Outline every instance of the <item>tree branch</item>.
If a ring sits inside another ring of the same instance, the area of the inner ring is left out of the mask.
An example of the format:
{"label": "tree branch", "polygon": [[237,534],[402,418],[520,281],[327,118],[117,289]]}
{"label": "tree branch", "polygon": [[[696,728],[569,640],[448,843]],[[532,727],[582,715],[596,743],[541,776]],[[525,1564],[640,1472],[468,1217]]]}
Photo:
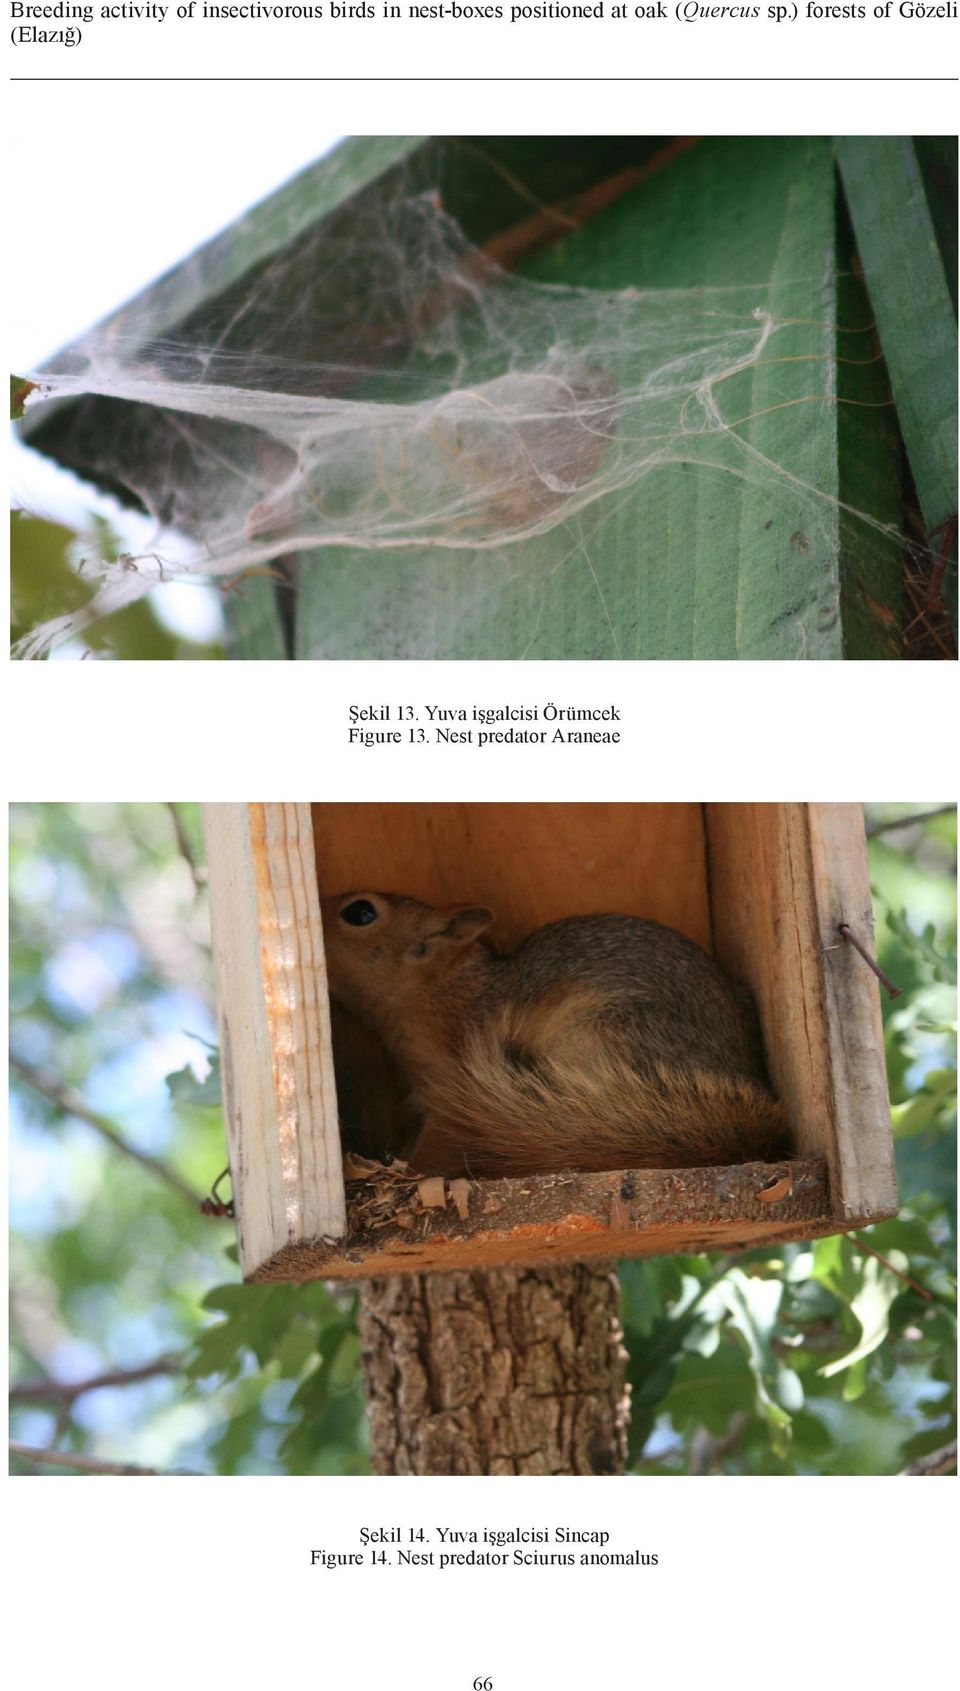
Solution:
{"label": "tree branch", "polygon": [[871,823],[866,829],[867,838],[873,838],[883,833],[908,827],[953,812],[957,807],[951,803],[930,808],[899,818]]}
{"label": "tree branch", "polygon": [[852,1231],[849,1236],[860,1249],[877,1260],[893,1274],[926,1300],[931,1301],[936,1301],[934,1293],[916,1279],[894,1265],[890,1260],[862,1238],[859,1233]]}
{"label": "tree branch", "polygon": [[79,1095],[50,1076],[42,1073],[11,1053],[10,1066],[29,1086],[46,1098],[65,1114],[73,1116],[89,1125],[109,1143],[151,1173],[162,1180],[195,1208],[199,1208],[200,1198],[181,1178],[164,1163],[138,1150],[128,1142],[107,1118],[90,1109]]}
{"label": "tree branch", "polygon": [[[77,1453],[73,1453],[35,1447],[12,1440],[9,1445],[10,1454],[26,1460],[57,1467],[74,1469],[78,1472],[115,1475],[164,1476],[166,1471],[130,1464],[117,1463]],[[192,1474],[192,1470],[173,1470],[177,1474]]]}
{"label": "tree branch", "polygon": [[957,1441],[953,1440],[946,1445],[922,1457],[901,1471],[901,1476],[935,1476],[949,1473],[957,1467]]}
{"label": "tree branch", "polygon": [[713,1437],[702,1427],[692,1437],[689,1454],[688,1475],[707,1475],[724,1457],[735,1449],[750,1423],[751,1417],[747,1412],[737,1412],[731,1416],[726,1432],[720,1436]]}
{"label": "tree branch", "polygon": [[166,802],[166,807],[171,817],[179,852],[185,861],[191,874],[196,896],[199,896],[206,891],[208,879],[206,870],[196,859],[177,804],[172,802]]}
{"label": "tree branch", "polygon": [[9,1397],[11,1404],[50,1402],[71,1404],[82,1395],[93,1391],[134,1384],[153,1378],[178,1372],[183,1363],[183,1356],[171,1353],[141,1367],[114,1370],[73,1383],[47,1378],[16,1384],[11,1387]]}

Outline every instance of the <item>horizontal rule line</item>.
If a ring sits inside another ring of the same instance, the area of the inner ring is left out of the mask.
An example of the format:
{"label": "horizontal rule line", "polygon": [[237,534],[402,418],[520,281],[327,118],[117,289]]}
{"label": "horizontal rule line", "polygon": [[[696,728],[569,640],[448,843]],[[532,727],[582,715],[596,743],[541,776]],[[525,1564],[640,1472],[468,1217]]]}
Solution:
{"label": "horizontal rule line", "polygon": [[471,82],[490,83],[662,83],[859,83],[956,83],[959,77],[735,77],[728,78],[672,77],[633,78],[591,77],[569,78],[517,77],[477,77],[461,78],[439,77],[288,77],[270,76],[250,77],[184,76],[134,77],[121,76],[103,77],[49,77],[11,76],[10,82],[164,82],[351,83],[388,83],[423,82],[456,83]]}

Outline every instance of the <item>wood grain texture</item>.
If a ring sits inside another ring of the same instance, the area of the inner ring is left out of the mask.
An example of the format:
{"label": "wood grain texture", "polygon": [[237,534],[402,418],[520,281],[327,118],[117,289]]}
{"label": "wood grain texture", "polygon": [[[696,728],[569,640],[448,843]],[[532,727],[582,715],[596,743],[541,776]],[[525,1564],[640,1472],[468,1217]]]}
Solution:
{"label": "wood grain texture", "polygon": [[840,1227],[895,1213],[896,1201],[882,1035],[875,979],[838,933],[838,923],[847,920],[869,946],[873,936],[861,810],[854,805],[711,804],[706,807],[712,913],[718,958],[751,987],[759,1007],[772,1078],[786,1108],[799,1154],[824,1156],[830,1172],[832,1206]]}
{"label": "wood grain texture", "polygon": [[542,924],[565,916],[608,911],[645,916],[676,928],[709,950],[711,941],[701,806],[694,804],[413,803],[409,804],[316,804],[312,807],[317,868],[321,895],[368,889],[406,893],[429,903],[486,902],[495,910],[494,942],[509,948]]}
{"label": "wood grain texture", "polygon": [[308,806],[223,804],[205,806],[213,943],[228,1137],[242,1270],[247,1276],[286,1243],[300,1238],[339,1238],[346,1228],[323,948]]}
{"label": "wood grain texture", "polygon": [[899,420],[927,529],[933,531],[957,512],[957,321],[914,141],[904,136],[837,137],[836,151],[867,286],[896,401]]}
{"label": "wood grain texture", "polygon": [[875,951],[873,914],[862,810],[860,805],[812,804],[807,807],[813,887],[822,962],[824,1002],[834,1122],[833,1189],[843,1217],[858,1221],[877,1219],[896,1212],[897,1194],[879,984],[847,941],[837,943],[840,923],[848,924],[870,951]]}
{"label": "wood grain texture", "polygon": [[[780,1240],[812,1237],[835,1231],[823,1161],[815,1158],[774,1165],[752,1163],[717,1169],[637,1170],[470,1182],[470,1217],[461,1221],[453,1204],[422,1214],[416,1233],[388,1223],[369,1234],[352,1232],[341,1248],[291,1244],[258,1270],[255,1280],[355,1279],[381,1275],[495,1268],[524,1263],[554,1263],[598,1257],[628,1257],[732,1249]],[[766,1203],[760,1194],[778,1185],[785,1173],[791,1175],[791,1192],[776,1203]]]}
{"label": "wood grain texture", "polygon": [[787,1111],[794,1142],[801,1155],[828,1155],[826,1123],[830,1113],[830,1092],[824,1058],[825,1025],[821,1005],[821,970],[803,805],[710,804],[706,808],[711,903],[717,958],[753,991],[760,1015],[771,1077]]}

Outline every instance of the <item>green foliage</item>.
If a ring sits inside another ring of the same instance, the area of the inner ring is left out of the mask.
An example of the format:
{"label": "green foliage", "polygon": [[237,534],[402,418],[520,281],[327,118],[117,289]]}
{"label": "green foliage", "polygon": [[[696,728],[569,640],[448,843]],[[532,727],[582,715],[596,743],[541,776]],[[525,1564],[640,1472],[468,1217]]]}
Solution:
{"label": "green foliage", "polygon": [[[639,1473],[892,1474],[949,1442],[956,1423],[955,1192],[955,816],[940,816],[877,836],[871,843],[880,962],[905,992],[883,1008],[903,1210],[898,1217],[855,1234],[743,1253],[737,1259],[679,1256],[622,1265],[623,1313],[633,1397],[631,1466]],[[19,1082],[14,1106],[13,1380],[83,1378],[176,1352],[177,1368],[141,1384],[82,1396],[62,1413],[18,1399],[13,1410],[13,1437],[163,1467],[222,1473],[353,1474],[369,1470],[354,1292],[340,1287],[220,1284],[229,1223],[205,1218],[169,1187]],[[11,999],[15,1053],[79,1090],[140,1149],[163,1160],[201,1194],[226,1163],[212,1035],[207,916],[164,806],[16,806],[12,826]],[[180,820],[196,854],[201,831],[193,807],[181,807]],[[192,1039],[160,1063],[184,1029]],[[156,1073],[153,1090],[142,1091],[144,1070]]]}
{"label": "green foliage", "polygon": [[71,564],[70,554],[76,535],[64,526],[32,517],[21,511],[11,511],[10,555],[11,559],[11,639],[15,640],[48,617],[69,612],[83,605],[91,593]]}
{"label": "green foliage", "polygon": [[[955,1150],[956,813],[876,835],[871,845],[880,962],[904,992],[883,1009],[902,1208],[898,1217],[855,1234],[744,1254],[736,1263],[699,1258],[623,1264],[624,1322],[633,1391],[632,1458],[637,1472],[896,1473],[956,1435]],[[879,807],[870,817],[877,828],[899,819],[905,807]]]}
{"label": "green foliage", "polygon": [[[359,1379],[359,1341],[356,1330],[356,1295],[337,1296],[320,1284],[297,1287],[288,1285],[242,1286],[233,1283],[214,1288],[203,1301],[203,1308],[224,1318],[201,1331],[184,1371],[188,1381],[241,1382],[233,1397],[238,1406],[214,1446],[221,1464],[229,1460],[229,1471],[245,1471],[265,1431],[283,1428],[277,1454],[287,1472],[348,1474],[367,1471],[363,1397]],[[272,1387],[286,1386],[284,1420],[277,1421]]]}
{"label": "green foliage", "polygon": [[[91,515],[89,533],[82,535],[66,527],[16,510],[11,512],[11,641],[16,641],[42,622],[78,609],[92,597],[94,589],[83,577],[83,553],[118,562],[120,553],[108,526],[99,518]],[[221,654],[217,646],[199,643],[169,631],[158,619],[147,598],[97,622],[83,637],[88,650],[104,658],[153,660],[218,658]]]}
{"label": "green foliage", "polygon": [[166,1084],[172,1106],[176,1108],[195,1107],[220,1108],[222,1097],[219,1052],[215,1047],[209,1047],[209,1072],[202,1078],[198,1078],[194,1068],[188,1065],[166,1076]]}
{"label": "green foliage", "polygon": [[[223,1473],[355,1473],[368,1468],[353,1293],[337,1298],[322,1287],[221,1285],[230,1222],[205,1217],[170,1187],[13,1074],[12,1378],[15,1390],[37,1381],[81,1380],[173,1357],[174,1366],[145,1381],[83,1395],[65,1408],[15,1397],[11,1437],[154,1466]],[[18,805],[11,814],[11,1008],[15,1056],[77,1091],[138,1150],[158,1159],[202,1196],[227,1163],[213,1022],[208,907],[179,851],[168,807],[153,805]],[[195,806],[177,807],[193,857],[202,857],[202,830]]]}
{"label": "green foliage", "polygon": [[31,393],[35,391],[37,385],[25,378],[10,376],[10,420],[18,420],[23,417],[25,404]]}

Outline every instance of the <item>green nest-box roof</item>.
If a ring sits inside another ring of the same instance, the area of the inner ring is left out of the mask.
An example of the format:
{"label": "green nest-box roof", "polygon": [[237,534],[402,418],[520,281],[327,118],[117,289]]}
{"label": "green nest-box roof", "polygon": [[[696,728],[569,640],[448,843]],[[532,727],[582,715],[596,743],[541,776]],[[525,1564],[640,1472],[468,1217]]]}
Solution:
{"label": "green nest-box roof", "polygon": [[[931,159],[906,141],[847,141],[839,149],[853,232],[829,139],[367,138],[343,143],[159,280],[50,366],[78,378],[25,419],[30,444],[205,546],[220,569],[281,559],[294,593],[281,622],[276,583],[259,577],[227,600],[234,649],[241,655],[316,657],[896,657],[900,650],[904,561],[900,418],[928,530],[955,511],[955,373],[944,366],[957,325],[944,279],[942,197],[928,195]],[[868,298],[852,232],[863,246]],[[874,171],[868,149],[887,149]]]}

